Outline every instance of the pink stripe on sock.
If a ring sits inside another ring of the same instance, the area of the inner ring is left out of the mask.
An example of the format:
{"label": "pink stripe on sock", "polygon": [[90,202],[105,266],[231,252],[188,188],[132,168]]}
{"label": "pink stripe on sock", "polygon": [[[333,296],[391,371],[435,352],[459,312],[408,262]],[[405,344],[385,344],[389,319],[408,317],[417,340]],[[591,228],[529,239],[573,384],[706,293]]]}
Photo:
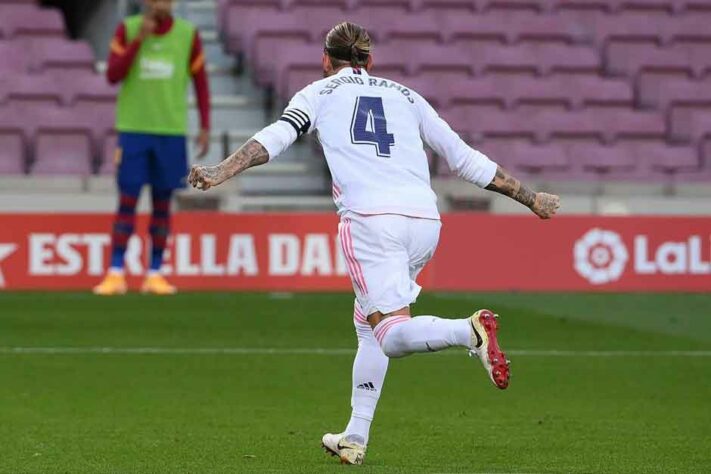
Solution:
{"label": "pink stripe on sock", "polygon": [[379,343],[382,343],[382,341],[391,328],[396,325],[405,322],[410,319],[410,316],[396,316],[387,319],[382,323],[377,326],[374,330],[374,334]]}
{"label": "pink stripe on sock", "polygon": [[353,262],[349,254],[348,249],[346,242],[345,228],[346,224],[342,222],[339,226],[339,237],[344,255],[346,259],[346,263],[353,282],[361,293],[364,293],[359,281],[356,279],[355,272]]}
{"label": "pink stripe on sock", "polygon": [[362,313],[357,306],[355,307],[354,308],[354,319],[358,322],[364,324],[368,324],[367,318]]}

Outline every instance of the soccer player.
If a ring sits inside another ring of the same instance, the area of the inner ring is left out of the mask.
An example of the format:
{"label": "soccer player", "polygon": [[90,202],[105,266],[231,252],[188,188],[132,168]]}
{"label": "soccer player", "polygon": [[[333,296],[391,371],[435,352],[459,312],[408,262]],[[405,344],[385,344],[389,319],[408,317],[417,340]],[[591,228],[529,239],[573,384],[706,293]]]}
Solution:
{"label": "soccer player", "polygon": [[495,386],[504,390],[509,384],[509,364],[498,344],[496,315],[488,310],[479,310],[469,318],[445,319],[430,315],[411,316],[410,307],[421,290],[415,278],[436,251],[441,225],[422,141],[430,145],[460,177],[476,185],[508,196],[522,203],[543,219],[551,218],[559,209],[559,196],[535,193],[487,157],[466,145],[460,138],[422,97],[402,84],[370,74],[374,64],[369,36],[361,26],[346,22],[336,26],[327,34],[322,61],[325,78],[309,85],[295,95],[278,121],[259,132],[234,154],[214,167],[194,166],[187,180],[196,188],[207,190],[253,166],[261,165],[278,156],[301,135],[317,130],[333,180],[333,194],[340,218],[339,235],[356,296],[353,316],[358,342],[352,376],[351,419],[342,433],[324,435],[322,442],[327,451],[349,464],[361,464],[364,460],[370,427],[386,374],[389,358],[424,352],[434,352],[450,347],[463,347],[478,357]]}
{"label": "soccer player", "polygon": [[119,204],[113,227],[111,262],[110,269],[101,283],[94,288],[94,293],[101,295],[126,294],[127,287],[124,275],[124,256],[129,238],[134,232],[136,206],[143,186],[150,185],[152,199],[150,268],[141,288],[143,292],[165,295],[175,293],[177,289],[160,274],[164,250],[169,233],[170,204],[173,191],[184,186],[188,167],[186,141],[188,122],[187,86],[192,77],[200,113],[201,128],[198,138],[199,158],[205,157],[209,147],[210,110],[208,85],[204,55],[199,34],[192,24],[172,16],[173,0],[145,0],[145,14],[127,17],[118,27],[110,47],[107,76],[110,83],[122,83],[118,98],[116,128],[119,133],[116,155],[118,188],[120,193]]}

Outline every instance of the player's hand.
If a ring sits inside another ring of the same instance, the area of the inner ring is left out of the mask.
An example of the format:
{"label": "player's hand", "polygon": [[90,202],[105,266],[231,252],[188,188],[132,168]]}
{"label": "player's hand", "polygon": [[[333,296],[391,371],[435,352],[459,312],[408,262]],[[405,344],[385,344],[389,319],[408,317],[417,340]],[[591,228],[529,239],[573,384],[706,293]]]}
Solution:
{"label": "player's hand", "polygon": [[137,35],[137,39],[141,41],[153,34],[156,29],[157,25],[156,20],[152,16],[148,15],[144,15],[139,31]]}
{"label": "player's hand", "polygon": [[200,160],[206,156],[209,151],[210,147],[210,135],[208,130],[201,130],[195,141],[197,149],[197,159]]}
{"label": "player's hand", "polygon": [[220,184],[226,180],[226,177],[219,166],[202,166],[194,165],[191,169],[188,178],[188,183],[197,189],[205,191]]}
{"label": "player's hand", "polygon": [[560,207],[560,197],[556,195],[540,192],[536,194],[535,202],[531,208],[532,211],[542,219],[549,219],[555,215]]}

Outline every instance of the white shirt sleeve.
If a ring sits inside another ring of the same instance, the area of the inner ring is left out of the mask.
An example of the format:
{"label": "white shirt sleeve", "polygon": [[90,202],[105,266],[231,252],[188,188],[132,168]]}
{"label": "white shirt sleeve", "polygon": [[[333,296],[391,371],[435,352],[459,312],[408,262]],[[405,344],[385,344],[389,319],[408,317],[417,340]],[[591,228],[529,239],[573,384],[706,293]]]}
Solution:
{"label": "white shirt sleeve", "polygon": [[415,94],[415,103],[420,119],[420,133],[426,143],[440,156],[445,158],[450,169],[461,178],[482,188],[486,187],[493,181],[497,168],[497,164],[482,153],[468,146],[437,113],[431,105],[421,96]]}
{"label": "white shirt sleeve", "polygon": [[282,153],[302,135],[313,131],[316,117],[316,100],[313,93],[313,88],[307,86],[294,96],[277,122],[266,127],[251,138],[260,143],[268,151],[270,161]]}

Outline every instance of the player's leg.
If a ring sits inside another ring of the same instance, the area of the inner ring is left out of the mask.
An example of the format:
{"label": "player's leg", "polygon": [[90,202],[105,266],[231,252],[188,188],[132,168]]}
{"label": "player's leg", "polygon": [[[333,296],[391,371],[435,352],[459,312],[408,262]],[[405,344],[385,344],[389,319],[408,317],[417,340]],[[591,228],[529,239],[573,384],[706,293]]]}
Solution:
{"label": "player's leg", "polygon": [[119,192],[119,203],[112,230],[112,244],[110,269],[101,283],[94,288],[94,293],[101,295],[112,295],[125,293],[127,288],[124,276],[124,258],[129,239],[134,232],[136,209],[141,189],[148,179],[148,143],[144,134],[120,133],[117,154],[117,185]]}
{"label": "player's leg", "polygon": [[152,154],[150,164],[150,178],[152,202],[152,213],[149,229],[152,243],[150,269],[141,288],[144,292],[164,295],[177,293],[177,289],[167,281],[160,271],[163,261],[163,257],[170,231],[171,207],[171,200],[174,190],[184,187],[187,173],[187,144],[184,136],[155,136],[152,141]]}
{"label": "player's leg", "polygon": [[370,428],[383,386],[388,366],[389,359],[383,352],[362,310],[356,300],[354,311],[354,323],[358,340],[358,348],[354,362],[352,376],[352,414],[345,432],[348,435],[352,434],[361,437],[367,446]]}
{"label": "player's leg", "polygon": [[358,347],[353,366],[352,377],[352,396],[351,401],[352,413],[346,429],[340,434],[325,434],[322,440],[324,448],[332,454],[340,457],[345,462],[353,464],[362,463],[369,437],[370,427],[382,389],[387,370],[389,358],[385,356],[370,327],[357,301],[354,307],[354,322],[358,343]]}
{"label": "player's leg", "polygon": [[[493,383],[501,389],[508,387],[509,371],[509,364],[498,345],[497,336],[498,323],[494,314],[487,310],[480,310],[470,317],[461,319],[448,319],[430,315],[410,317],[409,307],[405,307],[387,314],[376,310],[367,317],[377,339],[388,357],[402,357],[414,353],[435,352],[452,347],[463,347],[479,357]],[[439,238],[439,223],[435,224],[431,221],[412,219],[408,222],[408,253],[410,257],[410,284],[416,286],[415,280],[418,274],[434,253]]]}

